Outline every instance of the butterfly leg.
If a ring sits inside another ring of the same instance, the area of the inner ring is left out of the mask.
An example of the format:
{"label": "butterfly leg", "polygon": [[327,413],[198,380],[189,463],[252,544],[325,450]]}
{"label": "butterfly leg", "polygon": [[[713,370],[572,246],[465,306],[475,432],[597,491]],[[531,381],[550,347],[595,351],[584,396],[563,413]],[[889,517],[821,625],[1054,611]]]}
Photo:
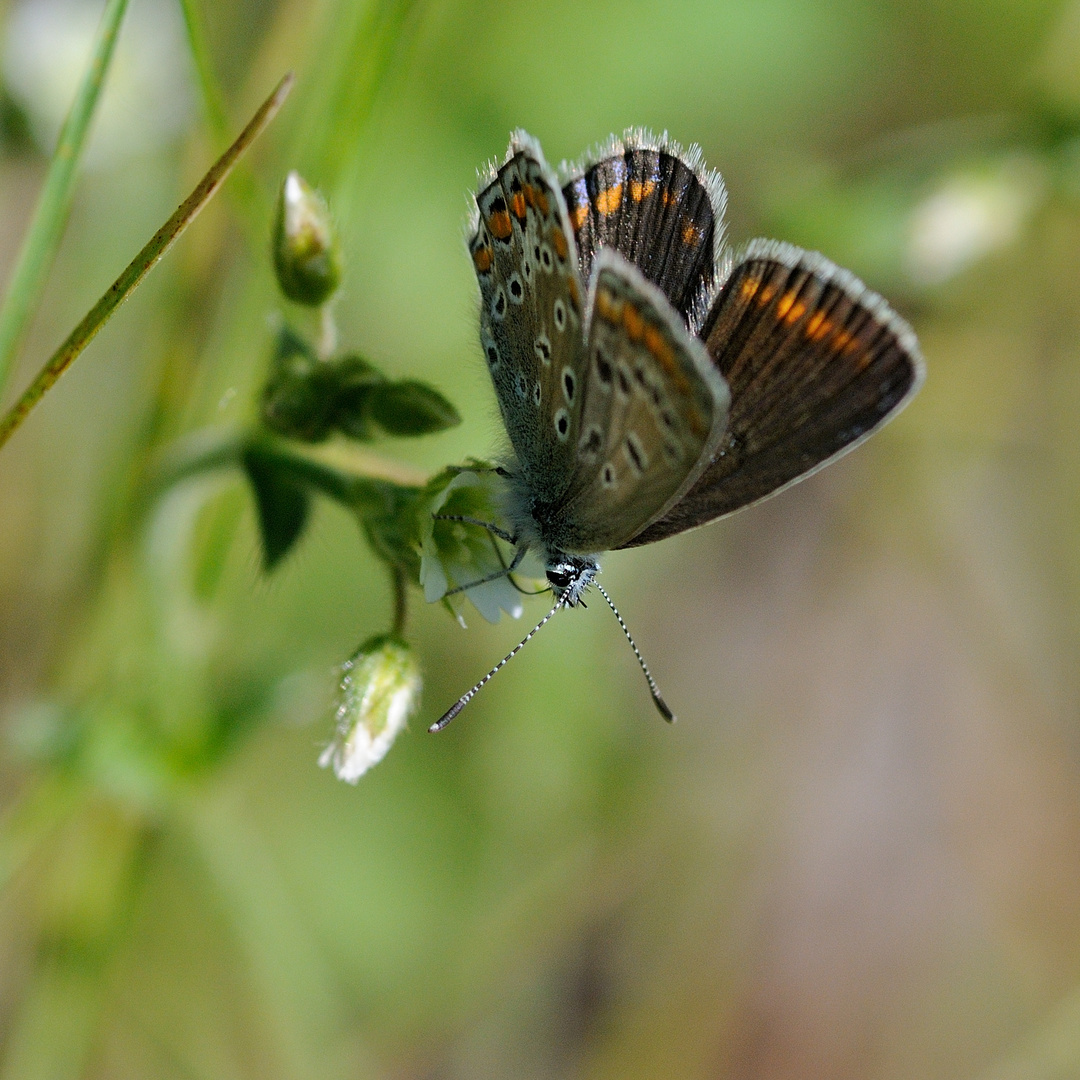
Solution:
{"label": "butterfly leg", "polygon": [[510,576],[520,564],[528,549],[526,545],[518,548],[512,561],[509,566],[475,581],[449,590],[444,594],[443,598],[455,595],[491,581],[504,577]]}
{"label": "butterfly leg", "polygon": [[451,521],[474,525],[482,528],[510,544],[516,546],[517,538],[493,523],[485,522],[479,519],[463,515],[454,515],[432,514],[433,520]]}

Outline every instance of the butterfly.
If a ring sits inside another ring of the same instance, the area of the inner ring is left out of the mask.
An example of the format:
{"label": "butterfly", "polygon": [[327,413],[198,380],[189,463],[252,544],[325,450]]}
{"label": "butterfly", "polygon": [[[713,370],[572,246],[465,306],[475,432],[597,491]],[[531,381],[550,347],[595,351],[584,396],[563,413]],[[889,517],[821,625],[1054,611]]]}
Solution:
{"label": "butterfly", "polygon": [[596,579],[601,552],[647,544],[692,529],[771,496],[854,448],[909,402],[924,380],[924,366],[913,330],[880,297],[822,256],[781,242],[758,239],[731,255],[724,244],[725,189],[719,174],[705,169],[699,148],[684,152],[673,142],[635,130],[609,142],[591,163],[557,174],[546,162],[538,142],[521,130],[513,135],[502,166],[490,168],[477,195],[468,244],[480,291],[480,340],[513,454],[505,466],[510,530],[476,521],[516,547],[509,574],[532,549],[543,561],[556,605],[522,642],[430,728],[439,731],[560,608],[577,606],[590,586],[600,590],[634,649],[660,713],[673,718],[618,611]]}

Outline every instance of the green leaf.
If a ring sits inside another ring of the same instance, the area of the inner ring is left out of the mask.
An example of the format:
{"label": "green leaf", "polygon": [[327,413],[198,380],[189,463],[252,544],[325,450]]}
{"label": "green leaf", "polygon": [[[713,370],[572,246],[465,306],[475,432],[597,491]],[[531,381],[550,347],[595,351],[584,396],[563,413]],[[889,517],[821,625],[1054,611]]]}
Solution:
{"label": "green leaf", "polygon": [[387,381],[384,375],[368,361],[359,355],[350,354],[334,362],[337,391],[334,410],[333,425],[347,436],[359,441],[370,441],[376,433],[372,423],[371,410],[371,392],[374,387],[385,385]]}
{"label": "green leaf", "polygon": [[354,505],[369,543],[377,555],[384,561],[401,569],[409,580],[418,582],[420,572],[419,539],[424,513],[423,489],[404,487],[387,481],[370,480],[356,486],[357,495]]}
{"label": "green leaf", "polygon": [[244,465],[255,495],[263,548],[264,569],[269,573],[290,550],[302,533],[310,514],[310,496],[305,486],[255,448],[249,448],[244,454]]}
{"label": "green leaf", "polygon": [[454,406],[430,386],[415,380],[404,380],[373,388],[370,392],[370,418],[389,435],[413,436],[441,431],[460,424],[461,418]]}
{"label": "green leaf", "polygon": [[337,380],[333,366],[319,359],[308,342],[286,325],[280,331],[270,377],[264,389],[262,407],[263,418],[268,427],[279,434],[307,442],[320,442],[328,436],[332,428],[338,389]]}

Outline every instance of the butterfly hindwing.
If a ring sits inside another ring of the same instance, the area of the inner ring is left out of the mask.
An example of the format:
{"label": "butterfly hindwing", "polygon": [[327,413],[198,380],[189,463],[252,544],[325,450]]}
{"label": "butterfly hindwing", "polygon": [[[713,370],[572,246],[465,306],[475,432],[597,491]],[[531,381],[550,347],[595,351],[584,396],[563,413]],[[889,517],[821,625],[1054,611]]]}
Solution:
{"label": "butterfly hindwing", "polygon": [[691,320],[699,300],[714,284],[716,258],[721,244],[726,196],[719,174],[704,172],[696,148],[687,154],[663,140],[655,140],[640,132],[631,132],[609,148],[602,159],[572,176],[562,189],[578,248],[582,279],[589,281],[593,259],[602,246],[616,249],[658,287],[687,322]]}
{"label": "butterfly hindwing", "polygon": [[616,252],[606,249],[597,256],[590,293],[587,363],[583,376],[580,433],[576,442],[577,466],[565,497],[552,516],[550,540],[565,552],[596,552],[620,545],[660,514],[690,486],[724,431],[728,397],[727,388],[701,343],[692,337],[663,294]]}
{"label": "butterfly hindwing", "polygon": [[481,292],[481,340],[508,436],[531,490],[541,499],[554,501],[565,489],[572,473],[579,411],[576,401],[566,401],[563,386],[567,370],[575,380],[584,358],[583,297],[572,234],[555,174],[546,164],[538,145],[521,132],[511,142],[508,159],[491,182],[476,197],[479,214],[475,233],[469,245]]}
{"label": "butterfly hindwing", "polygon": [[923,364],[913,332],[881,299],[850,274],[817,255],[777,242],[753,241],[736,264],[716,298],[700,331],[715,365],[731,385],[732,402],[727,431],[714,459],[676,505],[623,546],[652,542],[718,518],[775,493],[858,444],[912,398],[923,378]]}

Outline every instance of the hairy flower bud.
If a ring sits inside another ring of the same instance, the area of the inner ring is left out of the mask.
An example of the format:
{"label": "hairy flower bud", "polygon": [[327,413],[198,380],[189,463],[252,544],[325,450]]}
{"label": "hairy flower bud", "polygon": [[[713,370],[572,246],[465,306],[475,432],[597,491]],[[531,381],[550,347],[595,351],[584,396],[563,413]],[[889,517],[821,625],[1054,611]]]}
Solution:
{"label": "hairy flower bud", "polygon": [[273,237],[273,255],[279,286],[289,299],[308,306],[320,306],[335,292],[340,282],[342,263],[337,237],[326,202],[297,172],[291,171],[282,185]]}
{"label": "hairy flower bud", "polygon": [[418,705],[422,682],[417,663],[409,646],[398,638],[382,634],[367,641],[342,666],[335,713],[336,735],[319,758],[320,767],[332,767],[339,779],[355,784],[366,771],[384,757],[396,737]]}

